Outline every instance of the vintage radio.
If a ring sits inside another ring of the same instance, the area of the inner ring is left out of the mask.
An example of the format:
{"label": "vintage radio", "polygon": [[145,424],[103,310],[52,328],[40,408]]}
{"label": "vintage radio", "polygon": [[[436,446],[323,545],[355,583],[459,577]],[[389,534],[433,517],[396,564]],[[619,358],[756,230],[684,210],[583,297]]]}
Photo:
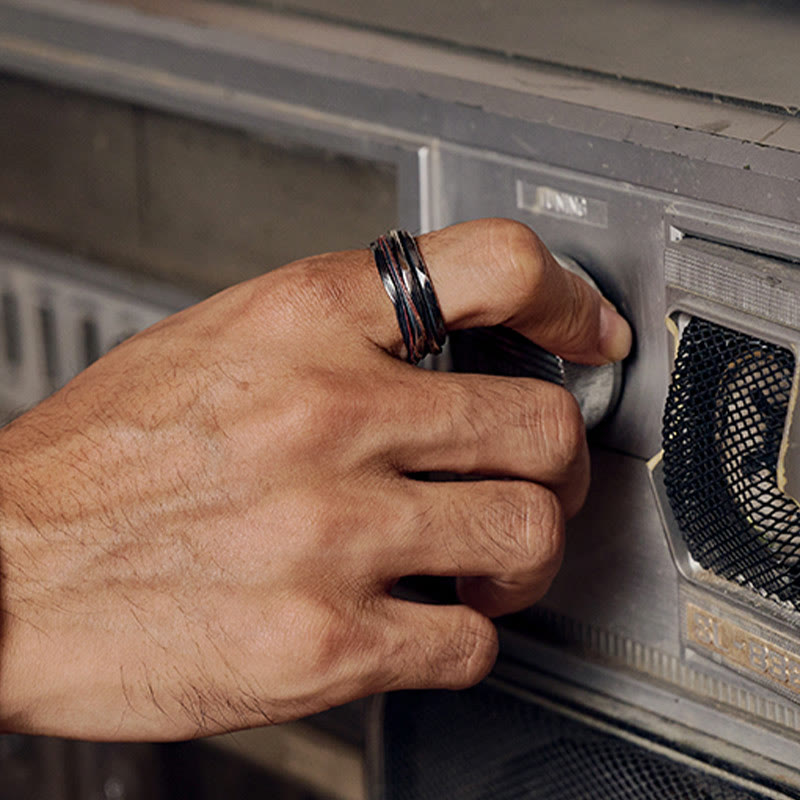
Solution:
{"label": "vintage radio", "polygon": [[374,797],[721,798],[800,797],[800,417],[796,359],[800,337],[800,100],[796,82],[800,17],[789,4],[718,3],[700,8],[661,2],[560,3],[367,4],[349,0],[286,0],[280,4],[181,0],[1,0],[0,5],[0,224],[7,235],[0,251],[0,397],[8,412],[35,401],[127,333],[216,288],[312,251],[361,246],[391,225],[421,231],[480,216],[508,216],[530,224],[554,251],[585,269],[632,323],[637,342],[621,373],[580,372],[502,331],[475,331],[456,336],[438,368],[537,375],[564,382],[580,395],[588,417],[595,478],[585,510],[569,526],[566,562],[550,593],[534,609],[501,621],[502,657],[487,684],[464,693],[413,693],[383,698],[371,708],[370,772]]}

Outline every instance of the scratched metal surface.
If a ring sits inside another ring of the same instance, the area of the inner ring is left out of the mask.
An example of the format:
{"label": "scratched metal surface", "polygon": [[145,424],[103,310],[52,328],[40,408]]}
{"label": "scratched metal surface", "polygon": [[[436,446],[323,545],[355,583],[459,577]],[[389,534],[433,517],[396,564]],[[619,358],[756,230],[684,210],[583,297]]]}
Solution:
{"label": "scratched metal surface", "polygon": [[423,38],[445,41],[461,46],[542,61],[615,76],[747,101],[797,112],[800,107],[800,82],[796,81],[800,65],[800,6],[788,0],[714,0],[701,4],[685,0],[565,0],[555,3],[544,0],[459,0],[450,3],[414,0],[398,3],[393,0],[227,0],[238,5],[254,5],[301,12]]}

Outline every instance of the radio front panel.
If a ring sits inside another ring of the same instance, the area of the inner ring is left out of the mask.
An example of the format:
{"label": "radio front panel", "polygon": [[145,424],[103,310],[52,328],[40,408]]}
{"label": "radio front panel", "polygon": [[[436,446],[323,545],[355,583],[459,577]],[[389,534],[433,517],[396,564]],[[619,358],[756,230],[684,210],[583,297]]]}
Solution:
{"label": "radio front panel", "polygon": [[440,184],[442,224],[487,216],[506,216],[525,222],[535,230],[551,250],[575,259],[618,307],[636,331],[634,350],[625,365],[624,389],[617,410],[599,433],[601,439],[616,449],[641,458],[650,458],[659,448],[661,429],[660,410],[651,399],[665,395],[669,358],[668,341],[664,331],[665,288],[663,279],[664,213],[669,197],[646,189],[529,161],[442,145]]}

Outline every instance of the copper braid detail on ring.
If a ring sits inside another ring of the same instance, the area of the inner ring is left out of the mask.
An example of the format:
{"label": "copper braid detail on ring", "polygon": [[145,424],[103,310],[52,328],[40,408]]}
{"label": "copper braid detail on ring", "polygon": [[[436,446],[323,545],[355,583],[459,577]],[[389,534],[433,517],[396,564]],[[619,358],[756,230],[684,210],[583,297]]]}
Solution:
{"label": "copper braid detail on ring", "polygon": [[405,230],[391,230],[369,245],[385,289],[394,306],[406,352],[405,359],[412,364],[416,364],[429,354],[437,354],[441,352],[447,334],[441,311],[428,270],[414,237]]}

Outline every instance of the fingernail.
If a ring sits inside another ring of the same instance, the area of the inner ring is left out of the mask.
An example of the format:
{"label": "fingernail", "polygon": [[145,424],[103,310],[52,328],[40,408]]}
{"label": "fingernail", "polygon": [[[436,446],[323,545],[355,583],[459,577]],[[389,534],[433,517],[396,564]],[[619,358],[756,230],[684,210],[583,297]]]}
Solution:
{"label": "fingernail", "polygon": [[629,354],[632,343],[632,332],[630,326],[619,314],[609,300],[603,299],[600,314],[600,334],[599,349],[601,354],[610,361],[618,361],[623,359]]}

